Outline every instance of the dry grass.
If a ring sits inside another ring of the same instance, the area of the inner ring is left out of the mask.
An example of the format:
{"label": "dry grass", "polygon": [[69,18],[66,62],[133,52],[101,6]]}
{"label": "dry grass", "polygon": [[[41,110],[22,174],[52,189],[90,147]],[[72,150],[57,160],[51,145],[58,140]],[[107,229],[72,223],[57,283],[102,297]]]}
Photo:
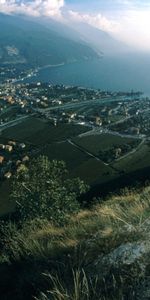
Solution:
{"label": "dry grass", "polygon": [[41,293],[38,299],[36,297],[36,300],[47,300],[51,299],[56,300],[101,300],[103,299],[99,297],[96,292],[97,284],[97,279],[95,279],[94,283],[88,280],[88,279],[84,271],[85,270],[79,270],[73,271],[72,269],[72,288],[70,291],[69,288],[64,285],[63,281],[60,280],[58,276],[52,276],[49,274],[44,274],[45,276],[49,278],[49,280],[52,284],[53,288],[45,293],[47,294]]}
{"label": "dry grass", "polygon": [[[87,256],[93,256],[87,258],[87,260],[91,259],[95,255],[106,252],[107,253],[124,242],[133,241],[143,239],[143,234],[147,234],[142,229],[143,224],[145,224],[150,217],[150,191],[147,187],[141,194],[136,194],[135,191],[127,191],[121,195],[112,197],[105,202],[97,205],[91,210],[83,210],[79,212],[77,216],[70,217],[70,223],[61,228],[44,221],[41,222],[39,227],[29,224],[24,226],[24,228],[18,234],[17,239],[19,240],[18,249],[22,257],[22,251],[26,255],[27,253],[37,259],[43,257],[54,257],[68,252],[69,253],[79,248],[84,248],[84,252],[88,253]],[[81,252],[81,257],[85,255]]]}

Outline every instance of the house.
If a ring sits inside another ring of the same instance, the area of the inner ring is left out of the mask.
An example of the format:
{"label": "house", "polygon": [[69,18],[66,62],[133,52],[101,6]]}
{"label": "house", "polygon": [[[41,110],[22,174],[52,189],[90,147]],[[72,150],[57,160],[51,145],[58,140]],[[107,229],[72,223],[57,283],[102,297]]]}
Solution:
{"label": "house", "polygon": [[21,160],[17,160],[16,162],[16,166],[20,165],[21,164]]}
{"label": "house", "polygon": [[98,126],[102,126],[102,120],[98,115],[95,120],[96,125]]}
{"label": "house", "polygon": [[22,158],[22,162],[26,162],[29,161],[29,156],[25,155],[27,156],[25,156]]}
{"label": "house", "polygon": [[0,164],[2,164],[4,160],[4,156],[0,156]]}
{"label": "house", "polygon": [[115,151],[115,158],[121,157],[120,156],[122,152],[122,149],[121,148],[117,148]]}
{"label": "house", "polygon": [[11,172],[8,172],[4,174],[4,178],[8,179],[11,178],[12,174]]}
{"label": "house", "polygon": [[13,150],[13,146],[11,145],[7,145],[6,144],[5,149],[10,152]]}
{"label": "house", "polygon": [[8,141],[8,145],[15,146],[16,146],[16,142],[14,141]]}
{"label": "house", "polygon": [[20,143],[19,146],[22,150],[23,149],[27,146],[23,143]]}
{"label": "house", "polygon": [[128,131],[128,133],[138,135],[140,134],[140,128],[136,127],[131,127]]}

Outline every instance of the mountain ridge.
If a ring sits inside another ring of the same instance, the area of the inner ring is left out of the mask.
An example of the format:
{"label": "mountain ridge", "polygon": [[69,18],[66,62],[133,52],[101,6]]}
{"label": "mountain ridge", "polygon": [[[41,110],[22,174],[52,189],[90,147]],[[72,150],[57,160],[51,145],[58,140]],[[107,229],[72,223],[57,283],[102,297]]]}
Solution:
{"label": "mountain ridge", "polygon": [[0,64],[18,64],[22,63],[24,64],[28,64],[32,66],[42,66],[50,64],[56,65],[54,64],[67,63],[82,60],[96,58],[100,57],[97,52],[87,45],[83,43],[76,42],[68,38],[68,39],[57,33],[53,30],[47,28],[43,25],[25,19],[18,16],[12,16],[0,14],[0,34],[1,38],[0,51]]}

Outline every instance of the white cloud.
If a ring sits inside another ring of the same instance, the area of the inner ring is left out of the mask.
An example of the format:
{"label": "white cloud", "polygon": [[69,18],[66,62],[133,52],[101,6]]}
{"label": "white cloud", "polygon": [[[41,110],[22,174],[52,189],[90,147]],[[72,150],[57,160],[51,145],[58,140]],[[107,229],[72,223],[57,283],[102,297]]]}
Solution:
{"label": "white cloud", "polygon": [[69,11],[69,16],[71,20],[78,22],[87,23],[92,26],[105,31],[110,32],[114,32],[118,31],[118,29],[119,23],[106,17],[100,13],[96,14],[86,14],[73,11]]}
{"label": "white cloud", "polygon": [[26,1],[22,1],[18,2],[17,0],[0,0],[0,12],[10,14],[14,13],[17,14],[23,14],[35,16],[52,16],[50,17],[56,16],[60,16],[61,14],[61,9],[64,5],[64,0],[33,0],[28,2]]}
{"label": "white cloud", "polygon": [[118,17],[118,21],[120,24],[120,29],[118,33],[117,34],[118,38],[127,43],[136,47],[137,47],[142,50],[150,50],[150,9],[146,9],[148,10],[131,10],[127,11],[123,14]]}
{"label": "white cloud", "polygon": [[123,6],[129,6],[133,5],[133,0],[117,0],[116,2],[117,4],[121,4]]}

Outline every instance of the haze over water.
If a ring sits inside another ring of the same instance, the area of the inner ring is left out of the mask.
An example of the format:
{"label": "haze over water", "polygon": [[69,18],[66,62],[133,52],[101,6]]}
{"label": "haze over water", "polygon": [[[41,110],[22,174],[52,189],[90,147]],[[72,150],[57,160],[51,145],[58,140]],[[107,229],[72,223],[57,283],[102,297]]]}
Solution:
{"label": "haze over water", "polygon": [[122,91],[129,91],[133,89],[135,91],[141,91],[145,94],[150,96],[150,54],[138,54],[134,54],[117,56],[110,57],[106,56],[99,60],[85,61],[68,64],[63,66],[55,67],[50,67],[39,71],[36,77],[33,77],[26,81],[31,82],[36,81],[49,82],[53,84],[78,85],[93,88],[99,88],[103,90]]}

